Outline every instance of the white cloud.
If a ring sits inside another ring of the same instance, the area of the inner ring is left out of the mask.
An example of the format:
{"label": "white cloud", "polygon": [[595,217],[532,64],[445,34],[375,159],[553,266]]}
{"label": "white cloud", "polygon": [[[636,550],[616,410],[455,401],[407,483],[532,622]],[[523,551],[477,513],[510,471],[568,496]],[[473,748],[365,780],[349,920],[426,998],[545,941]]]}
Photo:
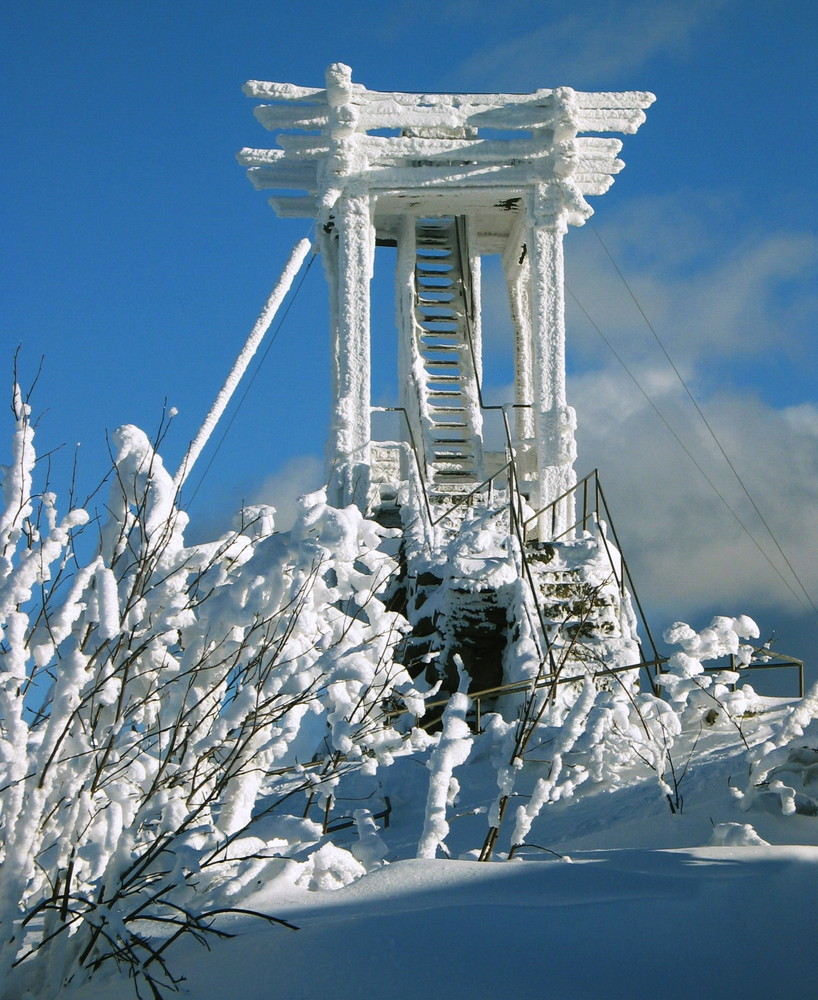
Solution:
{"label": "white cloud", "polygon": [[[661,361],[663,354],[634,301],[633,294],[682,373],[689,376],[697,365],[702,376],[715,359],[760,363],[771,353],[800,360],[818,322],[818,297],[814,291],[818,277],[818,238],[806,232],[784,229],[761,231],[726,226],[717,195],[683,192],[662,198],[633,199],[598,225],[570,231],[566,239],[568,349],[576,364],[609,364],[610,352],[578,307],[579,303],[629,364]],[[508,302],[503,275],[496,261],[489,259],[484,267],[483,324],[485,345],[495,358],[512,351]],[[627,286],[607,255],[596,233],[602,238],[627,282]]]}
{"label": "white cloud", "polygon": [[[683,365],[729,355],[739,362],[772,351],[789,351],[794,355],[814,329],[818,306],[813,289],[818,271],[818,238],[805,232],[783,229],[771,231],[720,231],[720,239],[706,232],[709,226],[719,232],[718,221],[709,222],[709,197],[695,198],[685,191],[672,198],[636,200],[597,227],[643,310],[678,364]],[[607,336],[632,359],[657,356],[657,345],[627,289],[590,226],[566,240],[566,284]],[[578,348],[599,356],[598,337],[587,337],[588,324],[573,306],[569,294],[568,309]]]}
{"label": "white cloud", "polygon": [[[805,598],[742,489],[702,424],[696,419],[677,385],[651,391],[655,402],[719,492],[738,515],[798,596],[788,589],[703,476],[623,373],[611,370],[583,375],[572,384],[572,401],[580,414],[578,469],[599,468],[617,526],[644,602],[673,615],[697,612],[752,613],[758,607],[798,611]],[[818,601],[818,407],[808,403],[793,409],[776,410],[756,398],[727,391],[706,401],[706,414],[728,456],[809,593]],[[651,374],[640,372],[640,380],[648,381]]]}
{"label": "white cloud", "polygon": [[[811,370],[818,377],[818,362],[812,344],[818,317],[818,239],[809,233],[783,229],[761,232],[749,228],[725,230],[712,216],[716,195],[694,196],[684,191],[674,197],[637,199],[608,217],[597,229],[625,279],[618,273],[591,226],[569,232],[566,242],[567,347],[570,366],[575,372],[617,366],[612,348],[628,367],[640,366],[655,378],[661,370],[674,379],[659,340],[697,396],[709,394],[724,386],[753,386],[768,397],[779,391],[782,405],[789,401],[786,368],[799,376],[801,394],[809,391]],[[498,263],[489,259],[483,278],[483,322],[487,385],[505,384],[511,377],[513,349],[505,282]]]}
{"label": "white cloud", "polygon": [[[609,80],[616,74],[637,71],[655,56],[678,56],[684,54],[696,32],[733,0],[635,0],[615,3],[587,1],[573,4],[513,3],[504,5],[502,13],[504,24],[517,32],[499,44],[479,50],[453,68],[449,76],[456,84],[525,91],[531,88],[533,79],[555,86],[569,82],[572,86],[585,87]],[[486,16],[497,17],[496,7],[492,6]]]}

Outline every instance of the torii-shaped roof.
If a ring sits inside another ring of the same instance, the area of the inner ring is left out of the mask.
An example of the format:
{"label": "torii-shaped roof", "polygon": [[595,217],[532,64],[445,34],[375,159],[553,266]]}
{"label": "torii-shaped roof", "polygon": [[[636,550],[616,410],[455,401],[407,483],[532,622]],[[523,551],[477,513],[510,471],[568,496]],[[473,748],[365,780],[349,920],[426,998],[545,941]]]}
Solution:
{"label": "torii-shaped roof", "polygon": [[592,212],[584,196],[604,194],[624,164],[617,157],[622,143],[604,133],[634,133],[645,120],[644,110],[656,99],[648,92],[578,92],[566,87],[543,89],[527,94],[444,94],[371,91],[351,80],[351,69],[341,63],[328,67],[324,89],[257,81],[245,83],[245,94],[268,101],[255,109],[256,118],[267,128],[278,132],[276,149],[242,149],[238,156],[256,187],[297,192],[301,195],[276,195],[269,200],[280,216],[312,217],[330,210],[343,189],[365,189],[375,196],[382,212],[406,210],[405,202],[425,205],[444,189],[448,198],[457,192],[477,206],[509,209],[509,203],[534,185],[548,185],[563,221],[580,226]]}

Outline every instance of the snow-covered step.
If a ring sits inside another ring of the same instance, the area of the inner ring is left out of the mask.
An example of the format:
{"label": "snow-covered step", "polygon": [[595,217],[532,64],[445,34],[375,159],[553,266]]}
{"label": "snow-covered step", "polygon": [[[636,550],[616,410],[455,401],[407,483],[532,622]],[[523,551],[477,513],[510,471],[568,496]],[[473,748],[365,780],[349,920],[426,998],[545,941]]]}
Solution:
{"label": "snow-covered step", "polygon": [[435,474],[435,484],[440,485],[450,482],[456,482],[461,483],[464,481],[472,481],[474,477],[473,471],[469,470],[450,470],[442,469]]}
{"label": "snow-covered step", "polygon": [[541,613],[549,627],[562,632],[566,641],[577,639],[595,641],[621,635],[620,603],[621,599],[616,586],[612,580],[599,581],[589,580],[582,569],[571,569],[551,570],[535,561],[531,564],[532,574],[536,584]]}

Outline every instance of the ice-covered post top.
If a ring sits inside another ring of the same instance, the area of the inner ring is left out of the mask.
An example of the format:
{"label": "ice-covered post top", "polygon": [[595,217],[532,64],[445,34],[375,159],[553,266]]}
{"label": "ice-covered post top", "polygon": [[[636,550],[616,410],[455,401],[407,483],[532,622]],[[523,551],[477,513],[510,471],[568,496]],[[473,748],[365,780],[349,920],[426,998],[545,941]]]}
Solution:
{"label": "ice-covered post top", "polygon": [[[530,407],[530,418],[518,419],[519,453],[527,454],[529,493],[538,505],[549,503],[574,484],[574,415],[565,394],[563,270],[562,239],[568,225],[582,225],[592,212],[585,198],[604,193],[623,164],[617,157],[622,144],[608,133],[634,133],[642,123],[654,96],[645,92],[585,93],[563,87],[524,94],[432,94],[371,91],[354,82],[349,67],[336,63],[328,69],[323,89],[251,80],[244,92],[264,102],[254,110],[261,124],[276,133],[276,148],[243,149],[238,156],[256,187],[274,192],[269,201],[280,216],[317,218],[330,287],[335,345],[335,416],[328,443],[340,500],[362,502],[369,445],[369,284],[375,241],[395,245],[423,218],[464,218],[468,245],[460,248],[474,260],[486,253],[503,254],[516,332],[517,402]],[[571,522],[570,502],[565,502],[550,523],[539,526],[542,538],[565,529]],[[418,335],[409,318],[400,332],[403,338]],[[444,363],[426,360],[426,368]]]}

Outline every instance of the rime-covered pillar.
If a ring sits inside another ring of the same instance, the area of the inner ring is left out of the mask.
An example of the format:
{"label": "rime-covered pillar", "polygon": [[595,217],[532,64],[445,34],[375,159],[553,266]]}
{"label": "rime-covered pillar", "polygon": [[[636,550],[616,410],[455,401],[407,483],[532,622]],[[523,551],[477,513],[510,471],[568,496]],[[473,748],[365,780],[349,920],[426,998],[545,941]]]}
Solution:
{"label": "rime-covered pillar", "polygon": [[[429,419],[419,389],[424,377],[423,363],[418,350],[415,314],[415,269],[416,257],[414,216],[404,215],[399,222],[395,285],[396,316],[398,331],[398,373],[400,405],[403,409],[401,435],[407,442],[413,453],[402,456],[402,463],[410,463],[411,468],[402,464],[402,475],[405,480],[420,472],[426,478],[424,438],[423,428]],[[417,468],[416,463],[423,463],[422,470]]]}
{"label": "rime-covered pillar", "polygon": [[[563,240],[567,225],[561,207],[561,193],[556,185],[537,183],[528,206],[527,254],[529,259],[532,348],[532,383],[535,433],[537,448],[538,508],[550,504],[576,485],[576,477],[573,466],[576,455],[574,432],[576,425],[575,411],[567,405],[566,392]],[[575,522],[573,493],[541,515],[538,526],[540,541],[558,537],[571,528]]]}
{"label": "rime-covered pillar", "polygon": [[326,261],[332,304],[332,356],[334,403],[328,444],[329,484],[329,501],[339,507],[354,503],[364,511],[368,503],[370,476],[371,413],[370,406],[370,284],[373,269],[375,240],[369,198],[366,193],[346,190],[335,205],[333,235],[336,242]]}
{"label": "rime-covered pillar", "polygon": [[369,503],[371,414],[370,405],[370,285],[374,262],[375,236],[372,218],[372,202],[366,181],[367,163],[358,141],[359,110],[354,103],[350,67],[338,62],[327,69],[326,78],[328,152],[319,173],[320,213],[325,270],[329,281],[331,306],[333,411],[327,445],[328,499],[337,507],[355,503],[364,511]]}
{"label": "rime-covered pillar", "polygon": [[480,397],[483,377],[482,284],[482,259],[478,251],[477,226],[473,215],[462,216],[458,227],[462,269],[466,291],[465,302],[467,311],[466,328],[468,339],[467,361],[473,369],[473,378],[465,381],[463,392],[471,396],[470,415],[475,465],[475,479],[482,480],[485,474],[482,401]]}
{"label": "rime-covered pillar", "polygon": [[515,403],[517,407],[515,423],[518,438],[522,441],[531,441],[534,437],[534,417],[532,405],[533,389],[530,288],[528,277],[528,262],[508,285],[512,319],[515,330]]}
{"label": "rime-covered pillar", "polygon": [[518,474],[521,480],[529,483],[536,472],[536,456],[531,453],[535,435],[534,425],[533,396],[533,376],[529,264],[527,251],[525,225],[515,226],[502,257],[514,335],[514,360],[515,446]]}
{"label": "rime-covered pillar", "polygon": [[[483,378],[483,343],[482,320],[482,258],[475,248],[478,246],[477,227],[474,217],[467,214],[463,228],[467,253],[464,270],[468,272],[469,278],[468,283],[469,293],[467,305],[469,309],[469,326],[471,341],[471,350],[477,383],[482,386]],[[478,416],[482,416],[478,409]],[[482,423],[479,429],[482,431]]]}

